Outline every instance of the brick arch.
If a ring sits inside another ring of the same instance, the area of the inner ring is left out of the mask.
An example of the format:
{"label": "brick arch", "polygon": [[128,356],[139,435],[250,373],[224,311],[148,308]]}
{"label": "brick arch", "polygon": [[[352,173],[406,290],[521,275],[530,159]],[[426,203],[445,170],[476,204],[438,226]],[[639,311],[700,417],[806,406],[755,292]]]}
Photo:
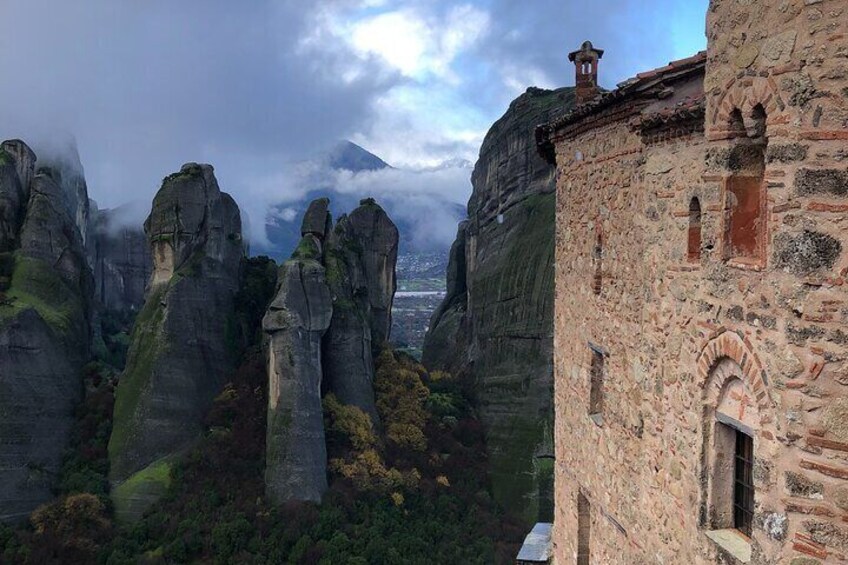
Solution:
{"label": "brick arch", "polygon": [[725,384],[731,375],[723,372],[713,375],[714,370],[722,359],[732,359],[741,369],[740,378],[748,390],[753,394],[761,419],[767,419],[772,407],[771,399],[768,393],[766,373],[757,355],[752,349],[748,340],[741,337],[736,332],[721,330],[704,345],[699,356],[697,364],[698,381],[703,389],[704,400],[717,400]]}
{"label": "brick arch", "polygon": [[745,76],[735,80],[720,94],[713,100],[713,107],[710,117],[710,130],[725,130],[730,122],[732,112],[737,109],[741,111],[747,127],[755,107],[760,104],[765,111],[770,121],[780,114],[785,106],[771,78]]}

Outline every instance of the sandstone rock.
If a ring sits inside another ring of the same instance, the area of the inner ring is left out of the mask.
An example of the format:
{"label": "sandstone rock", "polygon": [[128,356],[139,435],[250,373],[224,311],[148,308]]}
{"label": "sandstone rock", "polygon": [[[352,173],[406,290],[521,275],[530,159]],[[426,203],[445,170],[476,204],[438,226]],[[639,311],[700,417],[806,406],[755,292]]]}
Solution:
{"label": "sandstone rock", "polygon": [[[113,430],[109,443],[110,469],[116,511],[121,519],[134,519],[163,492],[142,479],[147,470],[171,460],[195,441],[203,431],[203,418],[234,366],[231,328],[234,314],[233,297],[238,289],[240,264],[243,254],[239,208],[231,197],[220,191],[211,166],[192,163],[166,178],[155,198],[145,229],[153,255],[153,273],[143,309],[139,314],[132,334],[127,363],[116,393]],[[144,483],[143,494],[128,487]]]}
{"label": "sandstone rock", "polygon": [[379,424],[373,389],[374,370],[373,353],[388,339],[391,328],[391,310],[396,288],[395,272],[399,236],[397,228],[379,205],[371,199],[366,199],[350,215],[341,217],[330,239],[326,261],[328,277],[334,300],[334,316],[324,342],[326,390],[334,393],[342,403],[357,406],[370,416],[375,425]]}
{"label": "sandstone rock", "polygon": [[87,232],[89,221],[89,199],[83,168],[78,151],[75,139],[71,137],[60,137],[38,151],[40,156],[35,163],[36,172],[41,172],[49,175],[59,185],[62,201],[66,209],[75,223],[84,243],[87,241]]}
{"label": "sandstone rock", "polygon": [[[396,289],[395,268],[397,260],[399,238],[398,229],[381,207],[372,199],[365,199],[348,217],[339,220],[340,228],[351,242],[359,248],[364,290],[370,304],[370,320],[372,339],[375,346],[379,346],[388,340],[391,328],[391,310]],[[357,280],[353,287],[361,286]]]}
{"label": "sandstone rock", "polygon": [[848,487],[839,487],[834,490],[833,495],[833,500],[837,507],[844,511],[848,511]]}
{"label": "sandstone rock", "polygon": [[452,252],[449,273],[454,273],[445,301],[433,317],[424,347],[423,359],[428,369],[449,371],[475,379],[486,434],[495,499],[528,523],[550,520],[551,516],[539,516],[540,492],[546,492],[535,457],[551,452],[553,430],[552,367],[555,170],[536,153],[534,128],[574,105],[573,88],[551,91],[532,89],[513,102],[505,115],[492,126],[485,139],[472,178],[473,192],[468,204],[469,220],[460,230]]}
{"label": "sandstone rock", "polygon": [[301,236],[311,234],[323,240],[329,232],[331,221],[329,210],[329,198],[319,198],[311,202],[304,216],[301,229]]}
{"label": "sandstone rock", "polygon": [[769,38],[764,42],[761,52],[767,66],[774,66],[780,64],[787,64],[791,59],[791,55],[795,45],[797,34],[796,30],[790,30]]}
{"label": "sandstone rock", "polygon": [[152,273],[153,263],[149,244],[140,223],[135,227],[118,218],[125,213],[121,208],[110,210],[99,210],[95,204],[90,207],[90,221],[87,246],[88,261],[94,276],[95,298],[105,309],[120,310],[138,310],[143,306],[145,289]]}
{"label": "sandstone rock", "polygon": [[[380,425],[374,398],[374,346],[388,338],[391,305],[394,297],[398,230],[382,209],[372,199],[365,202],[348,216],[343,215],[333,230],[325,198],[312,203],[304,221],[304,235],[291,259],[281,267],[277,294],[263,321],[263,328],[269,336],[269,394],[266,477],[266,492],[276,503],[292,500],[319,501],[326,488],[326,452],[321,401],[322,392],[333,393],[341,403],[358,407],[371,417],[373,424]],[[319,225],[327,227],[320,236],[315,231]]]}
{"label": "sandstone rock", "polygon": [[462,330],[467,304],[468,292],[466,278],[467,271],[465,254],[466,236],[470,221],[466,220],[459,224],[456,239],[451,247],[446,276],[446,294],[442,303],[432,315],[421,361],[428,367],[438,367],[449,372],[458,374],[463,370],[463,353],[466,349],[463,338],[467,333]]}
{"label": "sandstone rock", "polygon": [[848,399],[842,398],[836,400],[825,408],[822,422],[826,430],[835,438],[840,441],[844,442],[848,441]]}
{"label": "sandstone rock", "polygon": [[746,68],[751,66],[759,55],[759,48],[753,44],[748,44],[737,50],[733,63],[739,68]]}
{"label": "sandstone rock", "polygon": [[90,277],[84,252],[82,238],[75,221],[61,204],[64,198],[61,187],[48,175],[38,174],[32,179],[26,218],[21,230],[20,241],[20,251],[27,256],[48,263],[61,274],[63,278],[71,282],[77,282],[85,274]]}
{"label": "sandstone rock", "polygon": [[[38,311],[28,307],[7,318],[0,319],[0,442],[4,447],[0,452],[0,521],[16,521],[25,519],[35,508],[51,499],[56,474],[59,470],[67,438],[74,421],[73,406],[81,400],[80,358],[71,348],[72,342],[62,343]],[[6,315],[0,307],[0,317]]]}
{"label": "sandstone rock", "polygon": [[326,466],[327,460],[321,399],[322,366],[321,340],[329,326],[333,311],[332,299],[326,280],[324,267],[317,261],[292,259],[280,267],[278,292],[263,321],[263,329],[269,336],[269,395],[266,452],[266,492],[273,501],[279,503],[291,500],[319,501],[327,488]]}
{"label": "sandstone rock", "polygon": [[0,149],[0,252],[8,252],[13,250],[16,246],[24,210],[25,198],[16,169],[15,162],[11,155]]}
{"label": "sandstone rock", "polygon": [[8,140],[0,143],[0,149],[13,158],[20,185],[23,192],[24,200],[28,199],[29,195],[29,187],[35,172],[36,155],[22,140]]}
{"label": "sandstone rock", "polygon": [[81,235],[66,208],[60,188],[46,175],[32,176],[33,153],[22,141],[3,142],[0,152],[0,288],[0,445],[5,446],[0,452],[0,520],[19,520],[50,499],[74,417],[73,411],[82,394],[81,367],[89,358],[90,329],[91,275],[84,258]]}

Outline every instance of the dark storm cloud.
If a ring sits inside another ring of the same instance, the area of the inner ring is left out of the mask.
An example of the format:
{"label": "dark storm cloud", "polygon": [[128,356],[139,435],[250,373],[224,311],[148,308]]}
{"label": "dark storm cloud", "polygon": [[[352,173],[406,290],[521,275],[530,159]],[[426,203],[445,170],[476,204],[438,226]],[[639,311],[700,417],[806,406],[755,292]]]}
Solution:
{"label": "dark storm cloud", "polygon": [[298,1],[202,2],[89,0],[78,2],[10,0],[0,6],[0,136],[19,136],[40,145],[60,130],[76,135],[93,196],[109,206],[156,191],[161,178],[187,161],[212,161],[224,189],[237,193],[250,190],[244,180],[262,170],[279,170],[283,161],[304,155],[331,140],[349,136],[368,120],[372,97],[392,84],[394,77],[379,66],[359,59],[358,79],[346,81],[341,76],[351,58],[342,46],[305,47],[299,42],[311,27],[314,4]]}
{"label": "dark storm cloud", "polygon": [[[696,46],[702,42],[706,0],[625,0],[586,2],[567,0],[474,0],[459,3],[445,0],[146,0],[1,0],[0,15],[0,138],[22,137],[39,149],[66,132],[75,135],[92,196],[107,208],[131,201],[140,222],[162,177],[189,161],[212,162],[223,190],[231,192],[252,221],[254,239],[263,239],[263,220],[271,204],[296,201],[310,188],[299,183],[292,164],[341,139],[352,138],[394,163],[415,165],[416,174],[387,173],[349,180],[355,187],[371,181],[380,193],[380,179],[388,176],[399,194],[415,194],[423,183],[445,201],[464,202],[470,193],[467,169],[434,172],[430,182],[420,168],[457,157],[473,159],[485,130],[527,86],[561,86],[573,84],[573,71],[565,56],[587,38],[606,50],[600,78],[605,86],[694,50],[680,40],[680,21]],[[350,42],[350,31],[373,15],[397,10],[422,24],[408,28],[419,32],[432,69],[410,74],[392,65],[382,52],[363,52]],[[454,225],[433,230],[453,234]],[[432,219],[425,206],[417,217]],[[474,19],[484,27],[464,29]],[[454,54],[449,46],[462,44]]]}

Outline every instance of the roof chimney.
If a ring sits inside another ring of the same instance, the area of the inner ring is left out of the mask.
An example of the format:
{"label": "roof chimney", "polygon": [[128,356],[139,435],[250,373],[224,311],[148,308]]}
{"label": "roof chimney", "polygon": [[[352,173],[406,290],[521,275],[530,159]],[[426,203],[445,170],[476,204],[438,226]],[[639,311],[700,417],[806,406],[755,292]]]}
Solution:
{"label": "roof chimney", "polygon": [[595,98],[600,92],[597,81],[598,71],[598,61],[602,58],[604,51],[599,49],[595,49],[590,41],[584,41],[579,50],[573,52],[568,55],[569,60],[575,64],[576,72],[576,92],[577,104],[583,104],[588,102]]}

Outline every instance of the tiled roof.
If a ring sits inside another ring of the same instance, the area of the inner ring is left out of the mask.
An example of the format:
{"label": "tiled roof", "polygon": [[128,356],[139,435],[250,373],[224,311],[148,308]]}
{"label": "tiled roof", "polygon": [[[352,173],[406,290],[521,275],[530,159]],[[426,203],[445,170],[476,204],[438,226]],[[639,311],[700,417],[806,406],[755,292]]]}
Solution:
{"label": "tiled roof", "polygon": [[620,83],[616,89],[602,94],[586,104],[582,104],[571,111],[548,123],[543,127],[549,131],[554,131],[577,120],[628,98],[633,95],[650,89],[665,80],[689,73],[704,66],[706,61],[706,51],[702,51],[692,56],[671,62],[665,66],[638,74],[634,77]]}
{"label": "tiled roof", "polygon": [[706,98],[702,95],[696,98],[688,97],[682,100],[675,105],[643,116],[638,124],[642,129],[652,128],[683,121],[702,118],[705,112]]}

